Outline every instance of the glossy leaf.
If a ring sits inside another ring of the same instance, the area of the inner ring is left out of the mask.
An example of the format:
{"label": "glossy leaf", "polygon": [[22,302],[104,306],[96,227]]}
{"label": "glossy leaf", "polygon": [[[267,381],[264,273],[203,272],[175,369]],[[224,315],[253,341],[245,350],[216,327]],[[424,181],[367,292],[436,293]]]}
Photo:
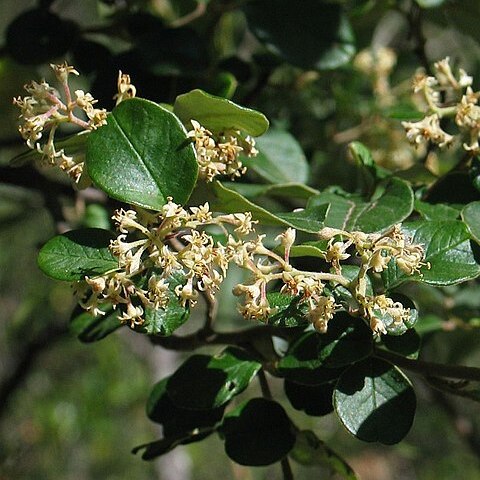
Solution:
{"label": "glossy leaf", "polygon": [[219,182],[215,182],[213,186],[214,193],[216,197],[212,206],[215,210],[222,211],[226,213],[235,213],[241,211],[248,211],[252,213],[254,219],[261,221],[264,225],[272,225],[292,227],[296,229],[311,233],[317,233],[323,226],[323,220],[329,208],[329,204],[315,205],[307,209],[296,212],[278,213],[272,213],[247,199],[235,191],[227,188]]}
{"label": "glossy leaf", "polygon": [[146,411],[148,417],[153,421],[162,425],[163,433],[164,437],[169,437],[178,438],[183,437],[187,434],[191,434],[197,429],[202,429],[215,426],[222,418],[224,410],[224,406],[209,410],[198,410],[184,409],[173,403],[167,392],[167,384],[170,377],[163,379],[155,385],[147,401]]}
{"label": "glossy leaf", "polygon": [[394,288],[408,280],[422,281],[432,285],[449,285],[476,278],[480,273],[480,267],[477,263],[470,239],[470,235],[465,224],[460,221],[437,221],[433,222],[417,221],[408,224],[404,224],[402,228],[412,244],[422,244],[425,251],[425,262],[430,263],[430,268],[422,268],[422,276],[417,274],[410,276],[398,268],[393,261],[389,263],[388,267],[382,274],[387,288]]}
{"label": "glossy leaf", "polygon": [[112,197],[125,202],[152,209],[159,210],[167,201],[167,197],[172,196],[175,202],[182,204],[189,198],[196,181],[198,169],[194,149],[186,134],[184,127],[171,112],[148,100],[134,98],[122,102],[108,115],[107,124],[92,132],[88,137],[86,159],[88,172],[94,183]]}
{"label": "glossy leaf", "polygon": [[260,136],[268,130],[269,123],[266,117],[261,113],[245,107],[240,106],[229,100],[209,94],[199,89],[196,89],[177,97],[174,104],[174,112],[190,130],[191,125],[190,121],[194,119],[206,128],[215,132],[221,132],[229,129],[238,130],[252,136]]}
{"label": "glossy leaf", "polygon": [[319,335],[318,354],[318,359],[322,362],[322,366],[337,368],[343,367],[365,358],[371,354],[373,347],[371,330],[361,319],[352,317],[345,312],[338,312],[329,323],[328,329],[325,334]]}
{"label": "glossy leaf", "polygon": [[267,323],[270,325],[281,327],[292,327],[305,326],[309,323],[306,316],[306,305],[299,304],[300,298],[275,292],[266,294],[270,307],[275,308],[275,313],[269,316]]}
{"label": "glossy leaf", "polygon": [[270,183],[278,184],[295,183],[303,184],[307,182],[309,173],[309,167],[305,156],[301,147],[295,138],[291,134],[286,131],[278,129],[270,129],[266,134],[256,140],[256,148],[260,151],[256,157],[244,159],[244,164],[250,169],[254,171],[265,180]]}
{"label": "glossy leaf", "polygon": [[221,431],[225,441],[225,449],[228,456],[233,460],[241,465],[256,466],[270,465],[282,459],[293,447],[295,443],[295,435],[293,427],[283,407],[275,401],[262,398],[254,398],[243,403],[225,416]]}
{"label": "glossy leaf", "polygon": [[413,193],[411,187],[404,181],[397,178],[392,178],[379,183],[370,200],[366,202],[358,196],[340,194],[326,191],[317,196],[311,197],[307,205],[307,209],[317,205],[331,204],[324,222],[326,226],[348,230],[357,230],[370,233],[384,230],[402,221],[409,216],[413,208]]}
{"label": "glossy leaf", "polygon": [[384,324],[388,335],[393,336],[403,336],[407,331],[415,326],[418,320],[418,311],[416,306],[410,298],[402,294],[396,293],[392,293],[390,296],[394,302],[400,302],[405,309],[408,309],[409,314],[404,317],[401,323],[396,322],[394,318],[387,312],[376,309],[373,310],[375,314]]}
{"label": "glossy leaf", "polygon": [[378,442],[388,445],[396,444],[403,439],[410,429],[413,422],[416,406],[415,394],[411,384],[405,375],[396,367],[385,361],[373,358],[369,358],[353,365],[342,374],[336,386],[334,393],[334,406],[339,419],[348,431],[359,439],[368,442]]}
{"label": "glossy leaf", "polygon": [[381,337],[382,344],[389,350],[409,358],[416,359],[419,353],[421,344],[421,337],[413,328],[408,330],[401,335],[395,336],[389,335],[385,335]]}
{"label": "glossy leaf", "polygon": [[123,326],[118,317],[118,311],[112,310],[110,306],[110,309],[106,311],[106,315],[100,315],[94,316],[87,312],[83,311],[73,316],[70,322],[70,331],[79,338],[80,341],[87,343],[98,341],[104,338],[118,329]]}
{"label": "glossy leaf", "polygon": [[62,56],[74,45],[77,39],[78,29],[77,25],[70,21],[66,21],[44,8],[39,8],[25,11],[15,19],[8,27],[6,33],[6,50],[18,63],[38,65]]}
{"label": "glossy leaf", "polygon": [[316,436],[314,432],[308,430],[304,430],[297,433],[296,442],[294,447],[290,453],[289,456],[300,464],[308,466],[320,466],[328,468],[333,474],[344,480],[358,480],[358,479],[351,467],[347,464],[345,460],[338,455]]}
{"label": "glossy leaf", "polygon": [[316,69],[321,70],[337,68],[347,63],[355,53],[355,45],[353,33],[349,23],[340,5],[309,0],[298,2],[293,9],[291,2],[287,0],[258,0],[247,4],[244,8],[249,28],[260,41],[265,44],[268,49],[288,62],[305,69]]}
{"label": "glossy leaf", "polygon": [[250,200],[260,196],[289,197],[303,199],[307,199],[320,193],[318,190],[303,184],[295,183],[267,184],[250,184],[235,182],[221,182],[225,187],[236,192]]}
{"label": "glossy leaf", "polygon": [[470,203],[464,207],[461,213],[462,220],[464,221],[468,228],[472,237],[476,242],[480,244],[480,201]]}
{"label": "glossy leaf", "polygon": [[168,280],[169,285],[168,296],[169,300],[166,307],[155,309],[148,306],[145,310],[145,316],[143,325],[135,327],[136,331],[150,335],[169,336],[189,319],[190,312],[189,307],[182,306],[180,300],[174,291],[177,286],[185,284],[185,278],[181,275],[172,275]]}
{"label": "glossy leaf", "polygon": [[448,205],[442,204],[432,204],[418,200],[415,200],[415,210],[426,220],[436,221],[451,220],[456,220],[460,214],[459,210]]}
{"label": "glossy leaf", "polygon": [[313,416],[323,416],[332,412],[333,410],[332,398],[335,382],[332,382],[319,385],[305,385],[293,382],[294,381],[285,380],[284,385],[285,394],[292,405],[295,409],[303,411],[308,415]]}
{"label": "glossy leaf", "polygon": [[321,385],[335,380],[339,377],[343,370],[342,368],[329,368],[325,366],[323,361],[319,357],[319,348],[321,344],[321,335],[316,332],[307,332],[292,345],[285,356],[278,362],[277,369],[277,373],[284,378],[304,385]]}
{"label": "glossy leaf", "polygon": [[187,359],[177,371],[170,378],[167,385],[168,394],[175,405],[182,408],[198,410],[210,410],[225,404],[247,387],[261,367],[260,363],[252,359],[243,351],[233,347],[229,347],[221,353],[212,357],[205,355],[194,355]]}
{"label": "glossy leaf", "polygon": [[99,229],[81,229],[67,232],[61,235],[56,236],[47,242],[40,251],[38,257],[38,265],[45,274],[57,280],[70,281],[83,280],[85,276],[96,276],[118,268],[118,260],[112,254],[108,248],[113,235],[110,231]]}

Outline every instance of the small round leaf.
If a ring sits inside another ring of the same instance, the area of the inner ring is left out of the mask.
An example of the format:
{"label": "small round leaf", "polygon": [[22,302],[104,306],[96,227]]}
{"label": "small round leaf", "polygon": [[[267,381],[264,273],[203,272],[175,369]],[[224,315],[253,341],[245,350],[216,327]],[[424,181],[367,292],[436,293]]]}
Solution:
{"label": "small round leaf", "polygon": [[95,184],[113,198],[143,207],[158,210],[167,202],[167,197],[173,197],[174,201],[181,204],[185,203],[189,197],[196,182],[198,169],[195,152],[183,126],[174,114],[153,102],[138,98],[134,98],[122,102],[108,115],[107,124],[90,133],[87,144],[86,159],[88,173]]}
{"label": "small round leaf", "polygon": [[401,441],[409,431],[413,422],[416,406],[416,398],[412,385],[408,379],[398,368],[387,362],[373,358],[369,358],[352,366],[341,375],[334,392],[334,404],[335,410],[340,420],[347,430],[359,439],[368,442],[379,442],[390,446]]}
{"label": "small round leaf", "polygon": [[225,449],[228,456],[238,464],[250,466],[260,466],[269,465],[282,459],[293,447],[295,443],[295,435],[291,422],[282,406],[274,401],[261,398],[254,398],[244,403],[225,416],[221,430],[225,439]]}

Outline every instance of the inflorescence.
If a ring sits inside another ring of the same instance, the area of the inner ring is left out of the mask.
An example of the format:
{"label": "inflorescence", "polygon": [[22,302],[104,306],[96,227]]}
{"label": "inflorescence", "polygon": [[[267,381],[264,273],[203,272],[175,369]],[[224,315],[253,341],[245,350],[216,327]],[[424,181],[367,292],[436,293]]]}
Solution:
{"label": "inflorescence", "polygon": [[[187,210],[169,200],[160,213],[154,214],[144,211],[118,210],[114,216],[119,236],[110,243],[110,250],[118,260],[118,268],[101,276],[87,277],[78,290],[83,308],[96,315],[103,313],[102,305],[107,304],[119,309],[119,319],[133,327],[144,324],[146,310],[166,308],[173,297],[184,307],[195,305],[201,292],[212,301],[232,263],[249,272],[249,281],[235,286],[233,290],[234,295],[244,298],[238,309],[246,319],[265,321],[276,312],[267,299],[268,284],[281,284],[280,292],[298,298],[299,303],[305,306],[306,318],[318,332],[325,332],[335,312],[344,307],[338,302],[331,291],[339,285],[349,290],[356,303],[348,306],[350,313],[366,318],[375,334],[386,333],[386,328],[378,314],[388,314],[397,325],[409,319],[410,311],[387,296],[367,294],[367,272],[381,273],[393,259],[401,270],[410,275],[419,273],[421,268],[427,265],[423,260],[423,248],[419,245],[410,244],[398,224],[382,234],[369,234],[326,228],[319,232],[321,238],[329,241],[323,256],[332,268],[327,272],[315,272],[299,270],[290,263],[290,251],[295,242],[296,231],[291,227],[276,237],[278,247],[284,252],[280,255],[266,247],[263,242],[265,235],[257,235],[250,212],[214,216],[207,204]],[[359,273],[353,281],[342,274],[342,262],[354,256],[360,261]],[[215,240],[209,230],[215,226],[223,239]]]}
{"label": "inflorescence", "polygon": [[[418,71],[413,81],[413,90],[420,98],[423,108],[427,115],[422,120],[415,122],[402,122],[409,140],[412,144],[417,145],[430,142],[437,145],[441,148],[447,147],[453,144],[457,137],[459,138],[464,150],[473,156],[480,153],[479,139],[480,131],[480,107],[478,103],[480,92],[474,92],[472,88],[473,79],[463,69],[459,69],[457,76],[453,74],[448,57],[434,64],[435,76],[430,76]],[[441,127],[441,119],[452,118],[458,130],[458,135],[450,134]]]}

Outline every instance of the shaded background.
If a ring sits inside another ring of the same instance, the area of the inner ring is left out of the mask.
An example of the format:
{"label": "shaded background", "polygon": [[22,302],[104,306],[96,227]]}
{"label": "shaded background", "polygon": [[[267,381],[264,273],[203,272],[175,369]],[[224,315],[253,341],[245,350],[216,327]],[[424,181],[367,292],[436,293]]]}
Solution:
{"label": "shaded background", "polygon": [[[349,140],[363,140],[386,164],[396,151],[408,151],[406,165],[395,163],[392,168],[409,168],[419,155],[403,142],[399,121],[379,121],[385,110],[373,93],[370,79],[352,65],[353,52],[372,46],[392,46],[398,57],[391,79],[399,96],[408,94],[409,78],[418,66],[448,56],[472,74],[480,73],[479,21],[480,9],[476,2],[353,1],[317,2],[324,15],[318,15],[318,30],[299,25],[292,10],[292,43],[305,41],[303,55],[266,48],[255,36],[239,6],[244,2],[222,0],[142,1],[115,0],[53,1],[2,0],[0,7],[0,445],[0,479],[128,479],[197,480],[217,478],[252,479],[280,479],[279,467],[249,469],[232,464],[224,454],[223,444],[215,435],[197,444],[179,448],[156,462],[145,462],[130,453],[132,448],[161,434],[145,415],[145,403],[153,383],[174,371],[182,356],[153,347],[147,339],[123,329],[98,343],[82,344],[67,328],[73,304],[71,287],[46,279],[35,266],[39,246],[57,232],[84,225],[109,225],[103,198],[90,191],[75,193],[63,177],[26,165],[13,169],[7,163],[24,149],[16,128],[17,110],[11,104],[12,97],[24,94],[21,86],[33,79],[52,78],[47,63],[67,59],[83,74],[75,86],[90,91],[103,107],[112,109],[118,69],[131,75],[139,96],[162,102],[172,102],[177,95],[198,87],[263,111],[275,126],[286,129],[298,139],[311,167],[310,184],[319,189],[334,183],[351,190],[357,183],[345,146]],[[293,411],[293,420],[304,428],[310,428],[346,459],[364,480],[479,478],[480,437],[477,405],[447,397],[418,382],[419,407],[412,431],[400,445],[389,447],[364,444],[347,435],[332,415],[316,419]],[[479,329],[454,328],[457,317],[480,318],[477,284],[473,282],[459,301],[457,287],[437,291],[423,285],[414,295],[421,296],[433,323],[442,323],[426,340],[423,354],[431,360],[479,365]],[[226,328],[239,322],[227,284],[220,296],[220,318]],[[345,62],[337,50],[333,54],[334,69],[326,69],[318,50],[329,50],[337,40],[347,50]],[[339,5],[351,26],[350,34],[338,37],[338,19],[330,5]],[[299,480],[317,478],[327,472],[293,465]],[[276,397],[282,397],[282,384],[272,382]],[[275,8],[275,1],[265,1],[265,9]],[[421,3],[440,7],[422,11]]]}

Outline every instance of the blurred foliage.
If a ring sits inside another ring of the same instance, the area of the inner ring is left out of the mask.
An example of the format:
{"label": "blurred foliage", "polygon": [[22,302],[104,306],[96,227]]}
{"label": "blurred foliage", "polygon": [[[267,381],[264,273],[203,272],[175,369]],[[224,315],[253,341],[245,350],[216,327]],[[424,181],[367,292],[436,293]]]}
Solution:
{"label": "blurred foliage", "polygon": [[[81,345],[67,329],[73,307],[70,289],[46,279],[36,267],[37,249],[55,233],[77,227],[108,228],[107,199],[85,193],[73,194],[64,179],[44,170],[23,166],[10,170],[8,161],[23,150],[16,127],[17,112],[10,102],[32,78],[49,77],[48,63],[67,59],[85,75],[75,87],[89,90],[101,105],[111,110],[118,70],[129,73],[142,97],[161,103],[173,103],[177,96],[197,87],[263,112],[274,127],[259,143],[265,145],[259,168],[250,170],[247,177],[252,182],[264,177],[279,185],[288,178],[307,183],[314,193],[334,183],[349,192],[360,186],[368,194],[370,175],[382,176],[381,169],[397,171],[399,178],[429,184],[455,166],[458,151],[413,150],[407,143],[399,121],[418,118],[417,106],[411,100],[409,80],[417,68],[449,55],[453,63],[480,77],[479,5],[475,0],[421,0],[306,1],[298,9],[283,0],[243,2],[223,0],[89,0],[84,2],[3,0],[0,24],[0,287],[0,361],[3,399],[1,422],[0,479],[162,479],[162,463],[147,463],[130,454],[132,447],[159,435],[145,418],[145,404],[152,384],[159,379],[152,346],[147,342],[134,343],[124,329],[98,344]],[[364,480],[479,478],[480,425],[477,404],[441,394],[419,382],[417,388],[419,407],[413,428],[402,444],[389,448],[360,444],[329,417],[316,418],[289,411],[294,422],[336,448]],[[436,361],[479,365],[480,309],[478,280],[439,289],[419,283],[404,284],[399,290],[422,304],[417,330],[422,336],[422,357]],[[236,478],[271,479],[282,478],[277,467],[246,468],[231,464],[223,454],[223,445],[214,434],[203,442],[182,447],[192,465],[184,479]],[[456,171],[429,191],[432,203],[448,194],[450,206],[438,213],[416,203],[418,216],[458,218],[458,204],[479,199],[470,179],[476,172]],[[392,47],[396,58],[385,75],[387,89],[358,53],[369,47]],[[293,209],[312,193],[304,188],[290,197],[267,195],[267,189],[250,194],[268,208],[284,211]],[[272,137],[289,143],[297,167],[291,177],[269,142]],[[369,148],[377,169],[346,147],[349,142],[359,140]],[[295,478],[309,480],[329,472],[294,464]],[[224,286],[219,313],[234,325],[233,305]],[[288,405],[281,382],[271,382],[274,395]],[[463,217],[476,219],[473,207]],[[300,45],[305,45],[301,56],[294,55]],[[277,179],[267,173],[276,167]],[[237,404],[248,398],[240,394]]]}

